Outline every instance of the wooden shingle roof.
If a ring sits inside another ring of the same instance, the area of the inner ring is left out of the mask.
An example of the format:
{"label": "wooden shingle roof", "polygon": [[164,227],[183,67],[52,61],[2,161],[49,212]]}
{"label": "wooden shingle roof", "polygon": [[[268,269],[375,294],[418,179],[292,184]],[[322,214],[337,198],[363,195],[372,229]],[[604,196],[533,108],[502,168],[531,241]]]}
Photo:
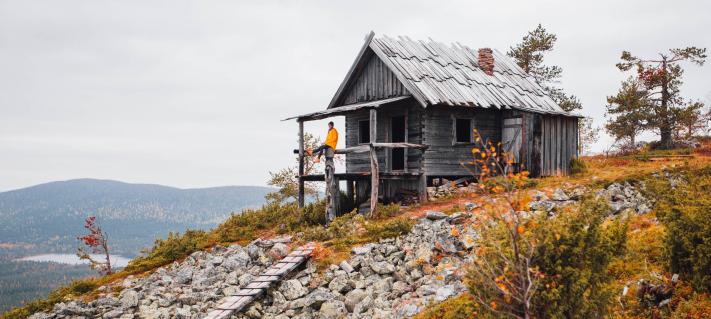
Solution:
{"label": "wooden shingle roof", "polygon": [[527,74],[509,57],[493,49],[494,64],[493,75],[488,75],[478,65],[478,50],[459,43],[448,45],[433,40],[423,41],[416,41],[406,37],[391,38],[387,36],[377,37],[371,32],[346,78],[328,108],[334,107],[347,87],[352,77],[356,76],[359,63],[371,54],[377,55],[397,77],[414,97],[425,107],[439,104],[504,109],[515,109],[539,113],[571,115],[561,109],[535,80],[533,76]]}

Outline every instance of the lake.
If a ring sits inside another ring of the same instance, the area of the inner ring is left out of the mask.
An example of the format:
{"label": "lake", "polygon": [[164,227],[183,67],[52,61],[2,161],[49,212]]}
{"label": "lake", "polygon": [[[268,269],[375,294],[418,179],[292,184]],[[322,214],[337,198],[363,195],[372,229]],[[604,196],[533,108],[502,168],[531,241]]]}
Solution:
{"label": "lake", "polygon": [[[72,254],[54,254],[44,254],[29,256],[17,259],[17,261],[25,261],[48,262],[53,262],[65,264],[78,265],[85,264],[89,265],[88,261],[79,259],[78,255]],[[111,257],[112,267],[125,267],[131,259],[123,257],[122,256],[112,255]],[[91,255],[93,259],[99,260],[103,260],[103,255]]]}

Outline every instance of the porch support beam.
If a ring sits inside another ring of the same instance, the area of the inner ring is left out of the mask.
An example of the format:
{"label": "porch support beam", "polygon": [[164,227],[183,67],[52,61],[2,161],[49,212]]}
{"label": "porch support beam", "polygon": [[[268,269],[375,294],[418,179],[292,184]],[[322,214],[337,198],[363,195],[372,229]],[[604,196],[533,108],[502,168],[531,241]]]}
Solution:
{"label": "porch support beam", "polygon": [[379,171],[377,153],[376,149],[373,144],[377,142],[377,109],[371,109],[369,115],[369,126],[370,130],[369,134],[370,140],[369,138],[370,145],[369,145],[371,169],[371,191],[370,212],[370,216],[373,216],[376,212],[378,199],[379,183]]}
{"label": "porch support beam", "polygon": [[299,145],[298,152],[299,156],[298,157],[299,161],[298,176],[298,206],[303,209],[305,201],[305,193],[303,175],[304,177],[304,125],[303,121],[298,121],[299,127],[299,132],[298,141]]}

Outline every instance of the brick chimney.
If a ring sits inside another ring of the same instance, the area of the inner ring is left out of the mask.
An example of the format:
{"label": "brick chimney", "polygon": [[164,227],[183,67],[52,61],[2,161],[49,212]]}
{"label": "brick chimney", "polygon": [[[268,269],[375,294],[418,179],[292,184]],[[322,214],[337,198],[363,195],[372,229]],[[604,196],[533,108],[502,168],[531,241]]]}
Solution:
{"label": "brick chimney", "polygon": [[478,60],[479,67],[488,75],[493,75],[494,63],[493,51],[489,48],[482,48],[478,50],[479,55]]}

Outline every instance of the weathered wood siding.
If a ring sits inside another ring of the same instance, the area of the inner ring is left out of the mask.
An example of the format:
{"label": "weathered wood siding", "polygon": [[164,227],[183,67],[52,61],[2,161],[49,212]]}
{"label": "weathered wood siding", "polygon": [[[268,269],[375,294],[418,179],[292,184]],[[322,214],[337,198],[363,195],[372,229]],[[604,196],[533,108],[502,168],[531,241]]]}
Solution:
{"label": "weathered wood siding", "polygon": [[541,153],[540,176],[551,176],[566,175],[570,173],[570,160],[577,156],[578,142],[578,119],[573,117],[540,115],[541,123]]}
{"label": "weathered wood siding", "polygon": [[376,55],[372,54],[362,70],[346,89],[346,93],[338,105],[344,105],[367,101],[371,101],[393,97],[408,95],[409,93],[395,75]]}
{"label": "weathered wood siding", "polygon": [[[406,142],[422,144],[422,125],[424,110],[414,99],[408,99],[401,102],[379,108],[377,112],[377,142],[391,142],[391,118],[395,116],[405,116],[407,128]],[[369,119],[369,109],[364,111],[346,115],[345,119],[346,135],[346,147],[350,147],[359,145],[359,121]],[[370,162],[368,153],[355,153],[346,155],[346,172],[351,173],[366,172],[370,172]],[[405,154],[406,160],[405,172],[420,172],[422,155],[420,150],[408,149]],[[381,172],[388,172],[392,171],[391,167],[389,150],[382,149],[377,151],[379,166]]]}
{"label": "weathered wood siding", "polygon": [[462,176],[471,175],[470,171],[461,165],[472,160],[472,151],[473,143],[454,143],[454,118],[473,118],[473,128],[478,130],[484,140],[488,139],[495,143],[501,141],[501,112],[497,110],[463,107],[432,106],[425,109],[423,133],[424,139],[422,143],[429,146],[424,155],[424,170],[428,176]]}
{"label": "weathered wood siding", "polygon": [[540,143],[540,139],[536,140],[535,128],[536,124],[540,119],[540,115],[532,113],[513,110],[502,111],[504,119],[513,118],[521,118],[521,141],[522,141],[520,149],[510,151],[519,153],[519,162],[514,165],[522,165],[524,169],[534,174],[533,170],[540,166],[538,163],[540,162],[540,155],[535,151],[541,146],[535,147],[534,146]]}

